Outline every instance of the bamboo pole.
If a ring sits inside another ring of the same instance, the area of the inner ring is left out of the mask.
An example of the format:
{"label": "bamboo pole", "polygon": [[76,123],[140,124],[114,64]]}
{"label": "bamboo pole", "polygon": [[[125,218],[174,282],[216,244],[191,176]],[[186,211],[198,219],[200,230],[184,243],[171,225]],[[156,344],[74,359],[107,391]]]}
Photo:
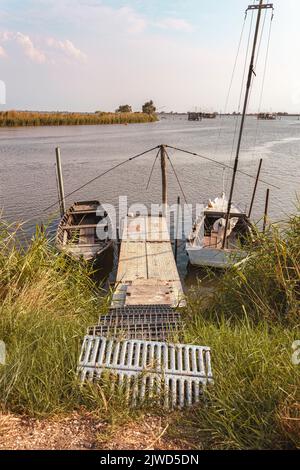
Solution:
{"label": "bamboo pole", "polygon": [[269,201],[270,189],[267,189],[266,196],[265,208],[264,213],[264,220],[263,229],[263,233],[265,233],[267,224],[268,215]]}
{"label": "bamboo pole", "polygon": [[60,149],[58,146],[56,149],[56,160],[57,180],[58,184],[59,200],[60,211],[61,217],[65,214],[66,210],[65,209],[65,202],[64,187],[62,174],[61,161]]}
{"label": "bamboo pole", "polygon": [[253,193],[252,198],[248,215],[248,218],[250,218],[252,213],[253,206],[256,194],[258,183],[261,171],[262,165],[263,160],[261,158],[260,161],[259,166],[256,179]]}
{"label": "bamboo pole", "polygon": [[161,165],[162,185],[162,210],[163,216],[165,216],[166,218],[167,212],[167,186],[166,165],[166,155],[165,146],[161,144]]}
{"label": "bamboo pole", "polygon": [[174,239],[175,245],[175,252],[174,254],[175,260],[177,263],[178,247],[178,233],[179,223],[180,205],[180,198],[178,195],[177,204],[177,211],[176,224],[175,240]]}

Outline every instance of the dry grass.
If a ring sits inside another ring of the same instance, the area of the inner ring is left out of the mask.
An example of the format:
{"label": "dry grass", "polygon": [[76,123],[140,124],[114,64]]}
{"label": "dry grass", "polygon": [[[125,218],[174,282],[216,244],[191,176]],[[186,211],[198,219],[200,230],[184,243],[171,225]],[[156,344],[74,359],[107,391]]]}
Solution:
{"label": "dry grass", "polygon": [[13,127],[36,126],[54,126],[77,125],[95,125],[118,124],[145,123],[157,121],[156,115],[151,115],[144,113],[106,113],[102,112],[92,113],[65,113],[61,112],[49,113],[44,113],[21,111],[15,111],[13,110],[0,112],[0,127]]}

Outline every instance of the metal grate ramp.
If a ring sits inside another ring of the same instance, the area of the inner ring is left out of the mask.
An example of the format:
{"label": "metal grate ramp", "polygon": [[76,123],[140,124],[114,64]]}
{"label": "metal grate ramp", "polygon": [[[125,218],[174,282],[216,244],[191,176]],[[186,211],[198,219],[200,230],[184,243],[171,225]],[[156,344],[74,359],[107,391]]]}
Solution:
{"label": "metal grate ramp", "polygon": [[199,402],[204,387],[212,381],[212,376],[210,354],[210,348],[200,346],[176,344],[169,344],[155,341],[133,340],[123,340],[109,339],[95,335],[87,335],[84,339],[79,364],[80,377],[82,381],[88,380],[92,381],[99,380],[105,371],[113,374],[116,379],[111,381],[112,386],[125,386],[127,397],[131,397],[133,405],[155,395],[161,396],[166,407],[181,407]]}
{"label": "metal grate ramp", "polygon": [[166,341],[173,337],[177,336],[179,333],[179,326],[177,322],[165,322],[155,323],[145,322],[143,323],[139,321],[135,322],[129,321],[125,318],[116,323],[112,322],[109,322],[92,327],[89,328],[88,333],[91,336],[100,336],[131,339],[138,339],[151,340]]}
{"label": "metal grate ramp", "polygon": [[111,308],[108,314],[100,316],[98,325],[94,327],[89,328],[88,335],[106,336],[110,337],[114,336],[119,338],[153,340],[159,341],[174,340],[175,335],[178,335],[179,331],[183,326],[179,312],[166,305],[141,305],[137,306],[129,306],[118,308]]}

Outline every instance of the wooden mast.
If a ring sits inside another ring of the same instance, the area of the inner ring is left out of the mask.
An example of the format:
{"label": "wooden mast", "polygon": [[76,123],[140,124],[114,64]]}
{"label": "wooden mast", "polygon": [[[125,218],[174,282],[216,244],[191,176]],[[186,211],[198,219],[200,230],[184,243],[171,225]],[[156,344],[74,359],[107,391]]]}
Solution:
{"label": "wooden mast", "polygon": [[260,0],[258,5],[252,5],[248,7],[248,10],[258,10],[256,25],[252,50],[251,59],[249,67],[248,77],[246,86],[246,90],[243,109],[240,128],[233,173],[233,174],[230,192],[226,217],[226,221],[223,240],[222,249],[224,249],[226,244],[227,233],[230,216],[231,209],[236,176],[238,168],[239,158],[244,127],[251,86],[252,80],[252,76],[255,72],[254,71],[254,67],[255,57],[259,33],[260,24],[261,20],[262,9],[269,8],[273,8],[272,4],[264,5],[263,2],[265,0]]}

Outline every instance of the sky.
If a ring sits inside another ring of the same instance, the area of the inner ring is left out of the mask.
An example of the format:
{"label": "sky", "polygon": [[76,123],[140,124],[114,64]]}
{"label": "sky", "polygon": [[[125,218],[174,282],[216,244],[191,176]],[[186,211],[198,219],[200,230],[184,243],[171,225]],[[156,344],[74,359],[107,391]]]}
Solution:
{"label": "sky", "polygon": [[[5,85],[6,93],[6,104],[0,104],[0,110],[11,109],[77,111],[114,110],[121,104],[129,104],[138,111],[146,100],[153,99],[159,111],[185,112],[189,110],[217,111],[237,111],[238,107],[252,13],[248,13],[227,107],[225,106],[243,24],[246,7],[254,0],[126,0],[0,0],[0,103]],[[264,85],[263,81],[271,14],[269,10],[266,16],[249,108],[249,112],[266,111],[300,112],[300,0],[273,0],[275,10]]]}

